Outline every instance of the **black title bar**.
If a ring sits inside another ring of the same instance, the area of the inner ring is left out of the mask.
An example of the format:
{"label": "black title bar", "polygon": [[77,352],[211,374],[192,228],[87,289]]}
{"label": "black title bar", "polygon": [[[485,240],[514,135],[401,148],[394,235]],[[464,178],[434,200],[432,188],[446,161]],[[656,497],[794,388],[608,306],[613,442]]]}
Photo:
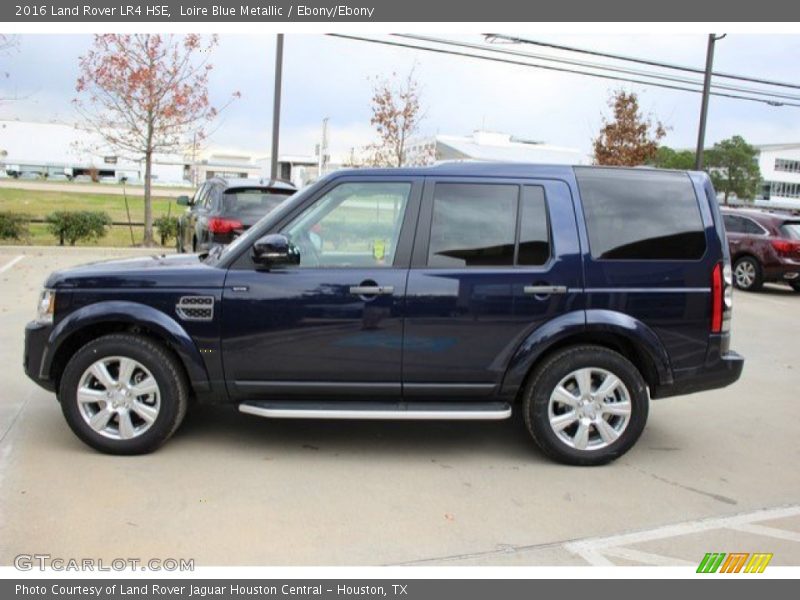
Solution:
{"label": "black title bar", "polygon": [[783,0],[762,0],[758,2],[739,0],[672,0],[668,2],[644,2],[640,0],[569,0],[557,2],[522,0],[363,0],[309,0],[305,2],[274,0],[161,0],[142,2],[135,0],[55,0],[35,2],[18,0],[4,0],[0,5],[0,22],[220,22],[331,22],[633,22],[642,21],[665,22],[784,22],[800,20],[800,3]]}

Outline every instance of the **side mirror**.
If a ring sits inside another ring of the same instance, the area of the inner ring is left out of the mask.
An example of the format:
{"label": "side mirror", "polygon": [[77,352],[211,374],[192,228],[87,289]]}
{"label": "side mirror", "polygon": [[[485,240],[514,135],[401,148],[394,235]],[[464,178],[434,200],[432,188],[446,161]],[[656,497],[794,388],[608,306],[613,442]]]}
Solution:
{"label": "side mirror", "polygon": [[255,263],[268,268],[295,266],[300,263],[300,253],[298,248],[292,244],[286,236],[281,234],[267,234],[256,241],[253,246],[252,251],[252,257]]}
{"label": "side mirror", "polygon": [[177,197],[176,202],[178,205],[183,206],[190,206],[191,204],[191,200],[189,196],[185,195],[182,195]]}

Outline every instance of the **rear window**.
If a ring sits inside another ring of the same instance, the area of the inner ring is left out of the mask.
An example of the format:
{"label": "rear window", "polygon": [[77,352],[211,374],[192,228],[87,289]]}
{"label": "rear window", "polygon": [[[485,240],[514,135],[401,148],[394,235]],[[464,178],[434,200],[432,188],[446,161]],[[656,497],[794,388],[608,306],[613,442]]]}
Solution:
{"label": "rear window", "polygon": [[704,228],[695,193],[687,174],[646,170],[575,168],[585,215],[591,253],[594,259],[625,260],[695,260],[701,258],[706,248]]}
{"label": "rear window", "polygon": [[270,212],[292,194],[288,193],[277,193],[262,189],[232,189],[223,193],[221,212],[227,215],[232,216],[244,213],[257,213],[265,215]]}
{"label": "rear window", "polygon": [[800,240],[800,222],[786,222],[781,226],[780,230],[783,236],[783,237],[794,240]]}

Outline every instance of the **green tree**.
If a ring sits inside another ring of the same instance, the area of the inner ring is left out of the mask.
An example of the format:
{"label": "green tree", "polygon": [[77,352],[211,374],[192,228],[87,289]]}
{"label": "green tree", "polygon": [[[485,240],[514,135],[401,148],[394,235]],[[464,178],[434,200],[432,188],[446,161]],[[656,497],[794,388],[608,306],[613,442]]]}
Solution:
{"label": "green tree", "polygon": [[694,169],[695,161],[695,152],[688,150],[676,150],[666,146],[660,146],[650,164],[658,168],[682,170],[690,170]]}
{"label": "green tree", "polygon": [[723,202],[726,206],[731,194],[742,200],[752,200],[757,192],[761,179],[760,171],[757,160],[758,151],[740,136],[734,136],[717,143],[705,153],[707,169],[711,177],[716,190],[724,194]]}

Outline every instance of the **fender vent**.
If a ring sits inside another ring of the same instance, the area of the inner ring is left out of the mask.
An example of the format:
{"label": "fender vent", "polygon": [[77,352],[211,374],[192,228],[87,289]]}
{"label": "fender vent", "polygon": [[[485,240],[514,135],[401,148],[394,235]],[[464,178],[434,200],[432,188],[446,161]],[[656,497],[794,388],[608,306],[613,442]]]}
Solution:
{"label": "fender vent", "polygon": [[210,296],[185,296],[180,298],[176,308],[177,315],[183,320],[190,321],[209,321],[213,319],[214,305],[214,297]]}

